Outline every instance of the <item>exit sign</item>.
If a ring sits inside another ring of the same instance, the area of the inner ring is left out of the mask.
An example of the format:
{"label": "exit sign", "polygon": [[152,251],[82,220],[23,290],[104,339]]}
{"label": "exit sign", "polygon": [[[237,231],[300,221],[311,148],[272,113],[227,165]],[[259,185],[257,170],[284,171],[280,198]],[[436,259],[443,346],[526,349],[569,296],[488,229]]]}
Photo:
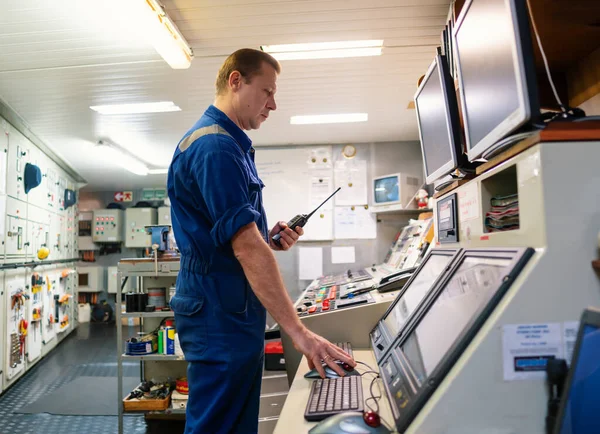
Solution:
{"label": "exit sign", "polygon": [[163,200],[167,197],[166,193],[166,189],[144,189],[142,192],[142,200],[148,201],[155,200]]}

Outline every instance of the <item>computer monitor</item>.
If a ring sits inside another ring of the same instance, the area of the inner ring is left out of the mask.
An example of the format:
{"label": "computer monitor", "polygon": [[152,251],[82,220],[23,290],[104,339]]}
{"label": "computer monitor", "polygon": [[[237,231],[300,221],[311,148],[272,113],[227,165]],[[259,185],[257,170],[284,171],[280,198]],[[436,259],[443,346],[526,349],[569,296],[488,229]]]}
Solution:
{"label": "computer monitor", "polygon": [[569,373],[566,382],[566,387],[563,394],[554,434],[577,434],[600,433],[600,400],[598,400],[598,392],[600,388],[600,310],[591,308],[585,310],[581,318],[580,326]]}
{"label": "computer monitor", "polygon": [[462,113],[465,130],[468,157],[470,161],[477,159],[494,144],[539,116],[539,106],[535,67],[526,2],[522,0],[467,0],[456,23],[454,31],[456,61],[457,65]]}
{"label": "computer monitor", "polygon": [[[400,433],[406,429],[457,360],[470,343],[493,310],[533,254],[533,249],[499,249],[465,249],[449,272],[439,281],[432,295],[420,309],[415,320],[411,321],[402,337],[391,351],[398,356],[400,367],[400,379],[396,385],[390,385],[386,387],[402,387],[402,412],[395,410],[397,427]],[[393,396],[398,396],[398,390],[390,390],[391,400],[396,403],[393,407],[397,407],[397,400]]]}
{"label": "computer monitor", "polygon": [[373,347],[378,361],[387,350],[392,347],[394,341],[400,336],[403,329],[433,287],[435,283],[458,255],[459,249],[432,249],[430,253],[424,258],[421,264],[390,306],[371,335]]}
{"label": "computer monitor", "polygon": [[451,172],[458,167],[464,165],[467,161],[462,148],[458,107],[453,81],[449,72],[447,57],[440,55],[436,55],[414,97],[426,178],[426,182],[430,184]]}
{"label": "computer monitor", "polygon": [[407,206],[421,185],[421,181],[419,178],[402,173],[393,173],[395,174],[385,175],[373,178],[373,206],[387,209],[396,208],[401,209]]}

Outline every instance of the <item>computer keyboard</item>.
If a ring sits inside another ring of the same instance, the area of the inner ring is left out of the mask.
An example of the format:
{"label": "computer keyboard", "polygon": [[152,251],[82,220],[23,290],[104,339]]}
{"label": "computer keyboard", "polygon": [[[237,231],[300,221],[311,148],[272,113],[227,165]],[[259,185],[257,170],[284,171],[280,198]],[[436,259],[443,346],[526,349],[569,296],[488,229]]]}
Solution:
{"label": "computer keyboard", "polygon": [[336,347],[337,346],[347,353],[353,358],[353,353],[352,346],[350,342],[341,342],[339,343],[335,343]]}
{"label": "computer keyboard", "polygon": [[356,411],[360,412],[364,411],[362,383],[360,376],[344,376],[346,377],[327,379],[318,379],[313,381],[311,390],[304,416],[307,421],[319,421],[336,414],[347,411]]}

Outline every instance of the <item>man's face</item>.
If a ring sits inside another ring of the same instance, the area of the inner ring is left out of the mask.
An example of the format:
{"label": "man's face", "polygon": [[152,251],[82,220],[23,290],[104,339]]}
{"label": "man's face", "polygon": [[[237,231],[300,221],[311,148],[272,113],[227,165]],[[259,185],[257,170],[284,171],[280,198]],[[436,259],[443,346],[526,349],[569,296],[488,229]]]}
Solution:
{"label": "man's face", "polygon": [[253,76],[249,82],[245,79],[241,78],[237,91],[235,92],[238,120],[244,130],[258,129],[262,123],[268,118],[270,112],[276,110],[276,104],[275,100],[277,73],[275,69],[267,63],[263,62],[262,69],[262,73]]}

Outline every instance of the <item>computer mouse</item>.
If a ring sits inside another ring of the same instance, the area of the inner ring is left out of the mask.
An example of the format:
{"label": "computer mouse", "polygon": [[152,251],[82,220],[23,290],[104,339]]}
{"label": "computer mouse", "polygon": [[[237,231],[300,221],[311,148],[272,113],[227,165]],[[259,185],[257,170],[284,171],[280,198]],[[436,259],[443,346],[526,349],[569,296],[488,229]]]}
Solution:
{"label": "computer mouse", "polygon": [[309,434],[388,434],[392,433],[382,424],[377,427],[372,427],[366,424],[363,418],[363,413],[359,412],[344,412],[327,418],[309,430]]}
{"label": "computer mouse", "polygon": [[[326,378],[339,378],[340,376],[331,368],[328,366],[324,367]],[[308,379],[317,379],[321,378],[319,373],[315,368],[306,373],[304,377]],[[347,364],[345,368],[346,375],[360,375],[360,373],[352,368]],[[346,369],[346,367],[349,368],[350,369]]]}

